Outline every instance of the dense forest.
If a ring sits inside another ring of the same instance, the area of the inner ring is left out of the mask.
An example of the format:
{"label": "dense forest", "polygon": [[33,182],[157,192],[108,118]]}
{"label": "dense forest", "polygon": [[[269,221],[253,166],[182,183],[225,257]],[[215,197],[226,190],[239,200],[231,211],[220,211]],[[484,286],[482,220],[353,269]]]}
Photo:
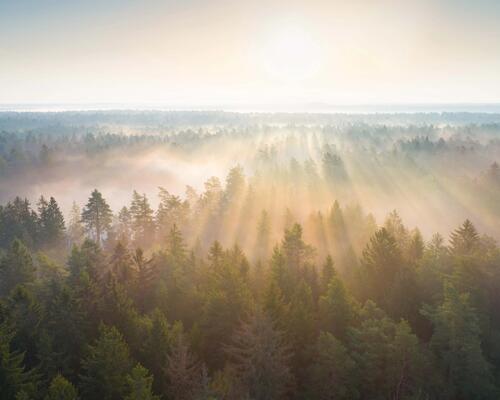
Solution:
{"label": "dense forest", "polygon": [[0,398],[9,400],[134,399],[200,400],[205,399],[447,399],[497,399],[500,395],[500,287],[500,230],[500,116],[493,114],[314,115],[203,113],[1,113],[0,118]]}

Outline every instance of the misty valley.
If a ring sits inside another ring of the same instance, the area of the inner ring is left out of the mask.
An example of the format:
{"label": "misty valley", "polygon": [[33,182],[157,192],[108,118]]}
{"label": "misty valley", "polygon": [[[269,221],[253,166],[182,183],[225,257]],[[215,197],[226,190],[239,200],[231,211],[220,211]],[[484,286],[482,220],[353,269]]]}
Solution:
{"label": "misty valley", "polygon": [[472,112],[317,113],[190,111],[102,111],[0,112],[0,399],[170,399],[174,400],[231,399],[497,399],[500,395],[500,178],[500,114]]}

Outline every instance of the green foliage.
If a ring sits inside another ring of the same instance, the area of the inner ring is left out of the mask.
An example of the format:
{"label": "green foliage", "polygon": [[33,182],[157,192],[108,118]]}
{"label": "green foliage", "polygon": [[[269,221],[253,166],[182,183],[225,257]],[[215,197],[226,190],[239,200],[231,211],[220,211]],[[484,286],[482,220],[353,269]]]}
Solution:
{"label": "green foliage", "polygon": [[14,333],[5,323],[0,325],[0,394],[2,398],[7,400],[15,398],[17,393],[25,393],[22,395],[27,395],[34,392],[36,386],[33,373],[26,370],[23,364],[24,354],[16,352],[11,349],[11,344]]}
{"label": "green foliage", "polygon": [[38,203],[39,217],[40,235],[42,244],[46,246],[54,246],[62,239],[65,229],[64,218],[54,197],[50,197],[48,204],[42,195]]}
{"label": "green foliage", "polygon": [[233,376],[236,381],[232,383],[239,388],[241,396],[247,395],[251,398],[267,400],[285,398],[293,380],[289,364],[290,350],[284,341],[283,333],[275,329],[272,320],[264,313],[257,311],[249,319],[241,325],[232,337],[232,344],[225,348],[229,358],[229,366],[233,371]]}
{"label": "green foliage", "polygon": [[465,293],[461,293],[450,283],[446,283],[444,289],[444,298],[443,303],[434,309],[425,308],[423,312],[432,322],[434,326],[434,332],[430,344],[431,348],[436,355],[442,369],[445,373],[444,377],[446,384],[448,398],[466,398],[489,399],[497,398],[498,394],[494,386],[491,371],[491,366],[485,358],[481,346],[481,334],[478,317],[475,309],[471,306],[469,295]]}
{"label": "green foliage", "polygon": [[321,332],[315,345],[314,350],[314,360],[308,370],[307,385],[308,398],[313,398],[318,400],[343,399],[356,399],[360,397],[359,388],[358,375],[356,372],[356,364],[348,352],[347,348],[337,339],[332,334],[325,332]]}
{"label": "green foliage", "polygon": [[137,246],[143,247],[148,245],[150,241],[152,241],[154,234],[154,222],[153,215],[154,213],[145,194],[141,195],[136,191],[134,190],[131,204],[129,209],[134,236],[134,241]]}
{"label": "green foliage", "polygon": [[35,269],[31,255],[26,246],[20,241],[20,240],[15,239],[11,244],[6,254],[0,261],[0,296],[5,296],[18,285],[23,284],[27,284],[33,282],[35,278]]}
{"label": "green foliage", "polygon": [[321,322],[321,328],[325,331],[332,333],[337,339],[345,339],[348,331],[349,327],[353,326],[356,318],[357,306],[351,296],[346,289],[341,279],[334,272],[325,293],[319,300],[319,318]]}
{"label": "green foliage", "polygon": [[78,396],[77,391],[73,384],[61,375],[59,374],[53,378],[50,384],[49,389],[47,394],[44,398],[44,400],[77,400]]}
{"label": "green foliage", "polygon": [[469,255],[478,249],[479,241],[479,236],[474,226],[471,221],[467,219],[462,225],[451,234],[450,239],[450,247],[453,254],[458,255]]}
{"label": "green foliage", "polygon": [[138,363],[132,370],[129,376],[127,377],[128,391],[129,392],[125,398],[125,400],[159,400],[159,397],[153,394],[152,389],[153,378],[149,374],[147,370]]}
{"label": "green foliage", "polygon": [[191,352],[185,341],[181,331],[177,336],[167,360],[167,365],[165,369],[165,374],[168,384],[168,388],[167,392],[172,398],[180,400],[194,400],[200,398],[207,398],[204,396],[208,391],[208,383],[205,368]]}
{"label": "green foliage", "polygon": [[130,357],[128,347],[119,331],[115,328],[102,325],[100,329],[99,337],[93,345],[88,346],[86,357],[82,361],[82,373],[80,377],[80,387],[83,398],[92,398],[106,400],[121,400],[127,393],[127,375],[132,371],[132,361]]}
{"label": "green foliage", "polygon": [[[314,212],[303,229],[294,220],[301,210],[288,210],[282,240],[271,250],[275,232],[271,232],[272,215],[252,208],[252,186],[247,184],[240,170],[233,170],[224,189],[217,179],[210,179],[201,197],[189,188],[189,201],[161,190],[160,207],[154,220],[146,197],[135,192],[132,210],[123,209],[115,227],[100,221],[101,237],[97,239],[96,215],[109,209],[99,193],[93,193],[84,213],[95,220],[86,228],[95,241],[78,236],[79,219],[71,222],[66,238],[56,202],[40,198],[38,215],[21,199],[0,208],[0,224],[14,223],[11,228],[0,225],[0,237],[7,238],[18,232],[30,247],[16,239],[0,250],[0,377],[1,399],[77,399],[74,383],[84,399],[272,399],[491,399],[498,397],[500,371],[500,319],[496,311],[500,305],[500,251],[492,237],[480,236],[468,221],[453,233],[448,248],[439,234],[425,242],[418,229],[407,230],[396,211],[390,214],[383,228],[377,230],[373,217],[365,215],[359,206],[341,208],[337,201],[328,213]],[[53,240],[42,242],[40,232],[54,231]],[[38,252],[34,263],[28,249],[43,246],[44,253]],[[291,164],[298,176],[304,173],[298,160]],[[72,246],[64,267],[62,261],[68,241]],[[251,224],[227,223],[231,215]],[[242,242],[238,240],[246,229],[254,235]],[[223,238],[207,249],[208,238]],[[308,243],[311,239],[322,248],[318,252]],[[32,237],[28,221],[35,223]],[[144,249],[129,246],[142,242]]]}
{"label": "green foliage", "polygon": [[91,196],[82,212],[81,219],[86,228],[87,231],[95,240],[99,244],[101,243],[103,234],[110,231],[112,219],[112,213],[110,207],[97,189],[95,189],[91,194]]}

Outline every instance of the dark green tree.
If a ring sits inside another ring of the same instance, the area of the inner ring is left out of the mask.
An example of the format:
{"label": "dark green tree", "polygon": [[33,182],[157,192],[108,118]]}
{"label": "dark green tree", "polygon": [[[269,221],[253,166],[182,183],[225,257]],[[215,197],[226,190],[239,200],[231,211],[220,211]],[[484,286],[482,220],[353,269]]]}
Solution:
{"label": "dark green tree", "polygon": [[423,310],[424,315],[433,322],[434,330],[430,345],[437,357],[445,378],[446,398],[461,399],[490,399],[498,398],[498,388],[495,388],[491,371],[491,366],[485,358],[481,346],[481,332],[476,310],[471,306],[468,293],[461,294],[451,283],[447,282],[444,287],[444,300],[442,304],[433,309],[428,307]]}
{"label": "dark green tree", "polygon": [[348,330],[354,323],[356,318],[357,306],[355,302],[339,277],[334,273],[327,288],[326,292],[319,300],[319,316],[320,326],[324,331],[332,333],[335,337],[342,340],[346,339]]}
{"label": "dark green tree", "polygon": [[39,199],[38,207],[39,213],[40,239],[41,243],[48,246],[53,246],[61,242],[61,241],[64,236],[65,229],[64,218],[54,197],[51,197],[48,203],[43,196]]}
{"label": "dark green tree", "polygon": [[19,240],[15,239],[11,244],[7,252],[0,261],[0,296],[5,296],[14,288],[18,285],[23,284],[28,284],[34,281],[35,277],[35,269],[31,255],[26,246]]}
{"label": "dark green tree", "polygon": [[159,396],[154,395],[152,389],[153,379],[145,368],[138,363],[132,370],[129,376],[127,377],[128,393],[124,400],[159,400]]}
{"label": "dark green tree", "polygon": [[5,322],[0,325],[0,394],[2,398],[7,400],[14,399],[17,394],[23,392],[27,394],[29,393],[33,394],[36,387],[35,377],[32,371],[27,371],[23,365],[24,359],[24,354],[12,350],[11,345],[12,339],[15,333],[12,329],[8,327]]}
{"label": "dark green tree", "polygon": [[95,189],[91,194],[91,196],[88,201],[82,212],[82,221],[85,226],[87,231],[98,244],[101,244],[102,240],[102,235],[109,232],[111,228],[112,214],[110,207],[97,189]]}
{"label": "dark green tree", "polygon": [[132,362],[129,353],[128,347],[119,331],[115,327],[100,326],[100,333],[99,337],[94,344],[89,346],[87,351],[87,355],[82,361],[82,373],[80,376],[80,387],[83,398],[109,400],[122,400],[127,394],[127,377],[132,369]]}
{"label": "dark green tree", "polygon": [[44,398],[44,400],[78,400],[78,394],[76,389],[73,384],[61,375],[59,374],[53,378],[50,384],[47,395]]}
{"label": "dark green tree", "polygon": [[360,397],[360,391],[356,364],[349,354],[347,348],[337,339],[329,333],[325,332],[321,332],[315,345],[314,352],[314,361],[308,370],[307,385],[307,390],[308,398],[320,400],[335,400],[339,399],[353,400]]}

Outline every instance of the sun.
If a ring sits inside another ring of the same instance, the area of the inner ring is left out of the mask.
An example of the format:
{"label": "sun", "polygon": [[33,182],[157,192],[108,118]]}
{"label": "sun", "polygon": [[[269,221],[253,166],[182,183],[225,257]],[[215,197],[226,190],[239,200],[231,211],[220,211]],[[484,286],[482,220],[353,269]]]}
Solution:
{"label": "sun", "polygon": [[279,80],[285,82],[299,82],[313,77],[320,69],[322,55],[319,44],[309,32],[299,27],[291,26],[293,27],[284,28],[270,35],[268,39],[264,43],[261,54],[261,61],[265,70],[272,79]]}

